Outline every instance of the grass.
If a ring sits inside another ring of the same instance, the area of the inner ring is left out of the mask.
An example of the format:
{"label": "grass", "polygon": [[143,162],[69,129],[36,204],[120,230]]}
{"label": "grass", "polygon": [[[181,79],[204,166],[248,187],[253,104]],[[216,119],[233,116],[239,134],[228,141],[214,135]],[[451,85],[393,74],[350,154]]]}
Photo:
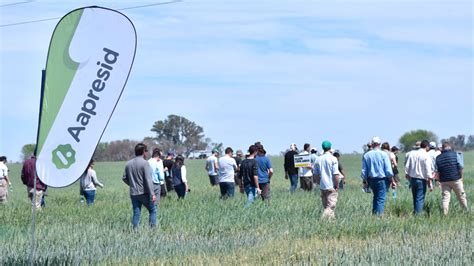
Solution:
{"label": "grass", "polygon": [[[35,260],[37,264],[254,264],[437,264],[470,265],[474,260],[472,244],[474,233],[471,213],[462,213],[457,200],[452,196],[450,215],[444,217],[440,211],[440,189],[426,195],[426,202],[430,211],[419,217],[412,216],[412,197],[403,181],[396,202],[389,196],[385,214],[381,219],[370,215],[372,195],[361,192],[360,175],[360,156],[346,155],[341,158],[348,177],[346,187],[339,195],[336,211],[337,220],[331,221],[321,220],[321,201],[317,192],[306,193],[300,191],[292,195],[288,193],[289,181],[283,178],[282,158],[276,157],[272,160],[276,174],[272,181],[272,198],[269,203],[257,202],[249,209],[242,209],[246,198],[237,192],[236,197],[226,201],[219,200],[219,188],[210,186],[202,160],[186,160],[191,191],[185,201],[176,201],[176,194],[171,194],[161,202],[158,216],[159,227],[153,231],[147,227],[148,212],[143,211],[141,226],[138,232],[131,231],[131,205],[127,186],[120,181],[125,162],[96,163],[96,170],[99,178],[105,185],[105,189],[98,189],[95,206],[87,208],[79,203],[78,183],[63,189],[49,189],[46,208],[36,216],[36,252]],[[0,264],[25,264],[29,262],[31,209],[19,176],[21,165],[9,165],[13,187],[7,204],[0,207]],[[473,203],[474,153],[465,153],[465,186],[469,205]]]}

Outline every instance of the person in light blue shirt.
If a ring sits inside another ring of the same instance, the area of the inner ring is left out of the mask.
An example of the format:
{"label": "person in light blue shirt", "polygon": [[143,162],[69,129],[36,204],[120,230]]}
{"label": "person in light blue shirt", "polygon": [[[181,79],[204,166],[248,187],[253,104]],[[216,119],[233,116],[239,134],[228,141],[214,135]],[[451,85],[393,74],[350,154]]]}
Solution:
{"label": "person in light blue shirt", "polygon": [[338,161],[336,157],[331,154],[331,149],[332,143],[326,140],[322,143],[322,147],[324,152],[323,155],[318,158],[314,165],[314,172],[316,184],[320,186],[321,195],[321,199],[324,210],[322,216],[324,218],[335,218],[335,210],[337,201],[339,186],[339,179],[340,173],[338,169]]}
{"label": "person in light blue shirt", "polygon": [[164,172],[163,163],[161,159],[161,150],[158,148],[154,148],[152,154],[152,158],[149,159],[148,162],[151,168],[152,178],[154,190],[154,192],[157,197],[156,205],[157,204],[158,204],[160,197],[158,196],[163,196],[161,192],[161,188],[162,184],[164,187]]}
{"label": "person in light blue shirt", "polygon": [[384,207],[387,190],[390,186],[391,179],[393,175],[390,159],[387,153],[381,150],[380,147],[381,141],[379,137],[374,137],[371,143],[373,149],[364,154],[362,162],[362,170],[361,177],[363,180],[364,188],[370,187],[373,192],[373,202],[372,213],[376,215],[382,215],[384,211]]}

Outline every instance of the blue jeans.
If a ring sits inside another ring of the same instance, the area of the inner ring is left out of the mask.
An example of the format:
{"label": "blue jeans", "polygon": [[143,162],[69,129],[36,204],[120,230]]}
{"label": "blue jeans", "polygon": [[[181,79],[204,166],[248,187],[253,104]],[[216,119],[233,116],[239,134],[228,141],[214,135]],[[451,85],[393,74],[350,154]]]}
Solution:
{"label": "blue jeans", "polygon": [[427,187],[427,181],[423,179],[414,178],[410,178],[410,182],[413,198],[414,212],[415,214],[419,214],[423,211],[424,203],[425,196]]}
{"label": "blue jeans", "polygon": [[244,208],[248,208],[255,200],[257,197],[257,188],[250,185],[249,185],[245,187],[245,192],[247,196],[247,202],[244,207]]}
{"label": "blue jeans", "polygon": [[141,195],[131,196],[132,207],[133,211],[132,222],[133,228],[136,229],[137,228],[140,221],[141,212],[141,208],[143,204],[147,209],[149,213],[149,223],[150,227],[154,227],[156,226],[157,218],[157,206],[152,201],[151,203],[150,196],[147,194],[143,194]]}
{"label": "blue jeans", "polygon": [[224,199],[231,197],[233,197],[235,193],[235,184],[232,182],[223,182],[219,183],[221,195],[221,198]]}
{"label": "blue jeans", "polygon": [[295,174],[289,174],[290,184],[291,184],[290,188],[290,192],[294,192],[296,190],[298,183],[298,175],[297,173]]}
{"label": "blue jeans", "polygon": [[374,194],[373,197],[373,202],[372,213],[376,215],[382,215],[384,212],[384,207],[386,196],[387,191],[387,187],[389,187],[390,183],[390,182],[389,178],[369,178],[367,179],[369,186]]}
{"label": "blue jeans", "polygon": [[96,190],[84,190],[83,192],[83,196],[85,197],[87,204],[87,205],[91,205],[93,204],[95,200]]}

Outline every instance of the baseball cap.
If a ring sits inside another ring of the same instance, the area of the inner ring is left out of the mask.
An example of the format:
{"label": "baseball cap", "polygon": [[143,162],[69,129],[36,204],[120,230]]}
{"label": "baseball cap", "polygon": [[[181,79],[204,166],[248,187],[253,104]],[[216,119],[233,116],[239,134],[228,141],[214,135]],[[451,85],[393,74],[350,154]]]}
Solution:
{"label": "baseball cap", "polygon": [[381,140],[380,137],[376,136],[374,136],[371,141],[371,144],[381,144]]}
{"label": "baseball cap", "polygon": [[212,153],[217,153],[220,151],[216,148],[215,147],[212,151]]}
{"label": "baseball cap", "polygon": [[325,150],[331,149],[332,145],[330,141],[326,140],[322,142],[322,148]]}
{"label": "baseball cap", "polygon": [[436,142],[433,141],[429,143],[429,147],[432,148],[436,148],[437,147]]}

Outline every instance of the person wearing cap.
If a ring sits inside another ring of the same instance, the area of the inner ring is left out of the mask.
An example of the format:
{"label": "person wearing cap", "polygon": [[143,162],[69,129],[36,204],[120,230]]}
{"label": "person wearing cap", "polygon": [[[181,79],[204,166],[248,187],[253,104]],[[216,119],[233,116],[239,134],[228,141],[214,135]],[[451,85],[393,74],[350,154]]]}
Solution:
{"label": "person wearing cap", "polygon": [[[313,173],[312,171],[313,165],[309,165],[306,167],[299,167],[299,169],[300,185],[301,189],[305,191],[311,191],[313,188]],[[298,155],[308,155],[310,154],[311,146],[309,143],[304,144],[304,150]]]}
{"label": "person wearing cap", "polygon": [[298,150],[296,144],[292,143],[290,146],[290,150],[285,153],[284,159],[284,163],[285,179],[289,179],[290,181],[290,187],[289,191],[293,193],[296,189],[298,184],[298,169],[299,168],[295,167],[294,160],[294,156],[298,154]]}
{"label": "person wearing cap", "polygon": [[237,150],[236,155],[234,158],[236,162],[237,166],[237,170],[235,172],[235,177],[234,179],[235,185],[239,187],[239,191],[243,194],[244,193],[244,189],[242,181],[239,177],[238,170],[239,172],[240,166],[244,158],[242,150],[238,149],[240,150]]}
{"label": "person wearing cap", "polygon": [[465,211],[468,211],[467,199],[463,184],[463,173],[464,165],[459,155],[454,151],[449,143],[446,142],[442,144],[442,152],[436,159],[436,179],[440,182],[441,186],[442,196],[442,206],[443,214],[446,215],[448,214],[451,195],[451,190],[455,190],[454,191],[460,204]]}
{"label": "person wearing cap", "polygon": [[166,190],[164,191],[169,192],[175,189],[174,188],[172,178],[170,173],[174,163],[174,153],[172,152],[168,152],[166,157],[163,161],[164,171],[165,180]]}
{"label": "person wearing cap", "polygon": [[314,166],[314,171],[316,182],[320,188],[321,199],[323,207],[323,211],[322,218],[335,218],[335,210],[337,201],[339,186],[339,178],[340,174],[338,164],[338,159],[331,153],[331,149],[332,143],[326,140],[322,142],[322,148],[324,152],[318,159]]}
{"label": "person wearing cap", "polygon": [[234,177],[235,179],[235,173],[238,168],[237,164],[235,160],[232,156],[233,154],[233,150],[230,146],[225,149],[225,155],[219,159],[219,183],[221,195],[221,199],[226,199],[234,196],[235,188]]}
{"label": "person wearing cap", "polygon": [[372,149],[363,155],[361,177],[363,181],[364,188],[370,187],[373,192],[372,214],[380,216],[384,213],[384,207],[387,189],[390,185],[390,180],[393,176],[392,168],[388,154],[380,149],[381,141],[380,137],[373,137],[371,143]]}
{"label": "person wearing cap", "polygon": [[216,186],[218,183],[218,175],[219,171],[218,158],[219,152],[216,148],[212,150],[212,155],[207,158],[205,168],[208,173],[210,181],[211,186]]}
{"label": "person wearing cap", "polygon": [[436,161],[437,156],[441,154],[441,153],[442,152],[437,150],[437,146],[436,142],[432,141],[429,144],[429,149],[428,153],[430,157],[432,160],[432,170],[434,174],[435,169]]}
{"label": "person wearing cap", "polygon": [[426,191],[428,186],[431,192],[432,190],[432,180],[433,176],[432,167],[432,160],[428,154],[429,144],[428,140],[423,140],[420,145],[420,149],[412,152],[407,161],[405,165],[405,171],[406,177],[409,181],[412,192],[413,200],[414,211],[415,215],[421,214],[423,210]]}

